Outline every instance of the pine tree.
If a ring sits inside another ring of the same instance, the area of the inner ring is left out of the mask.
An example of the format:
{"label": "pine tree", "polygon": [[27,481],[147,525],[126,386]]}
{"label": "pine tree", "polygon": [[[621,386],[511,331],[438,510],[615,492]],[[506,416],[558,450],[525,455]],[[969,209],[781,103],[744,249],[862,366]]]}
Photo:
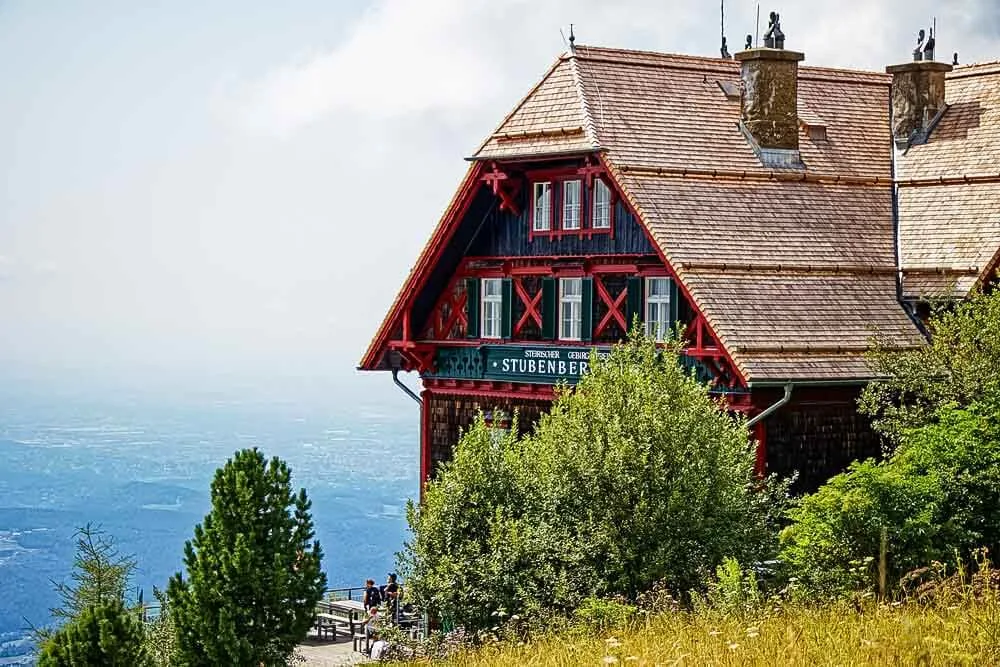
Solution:
{"label": "pine tree", "polygon": [[100,528],[89,523],[76,531],[77,546],[71,583],[53,583],[61,599],[61,606],[49,610],[56,619],[74,620],[90,607],[113,603],[126,604],[126,593],[137,566],[135,559],[129,555],[122,556],[116,547],[114,538]]}
{"label": "pine tree", "polygon": [[176,627],[180,662],[189,665],[284,665],[299,642],[305,638],[326,585],[326,575],[320,571],[322,551],[315,537],[306,490],[292,492],[288,465],[276,457],[268,462],[257,448],[240,451],[217,471],[211,487],[212,508],[185,546],[186,579],[179,573],[170,579],[167,591],[171,616]]}
{"label": "pine tree", "polygon": [[143,645],[144,629],[135,611],[127,610],[120,601],[111,601],[82,609],[78,615],[47,639],[42,648],[38,662],[39,667],[93,667],[98,665],[106,667],[143,667],[150,664],[147,654]]}

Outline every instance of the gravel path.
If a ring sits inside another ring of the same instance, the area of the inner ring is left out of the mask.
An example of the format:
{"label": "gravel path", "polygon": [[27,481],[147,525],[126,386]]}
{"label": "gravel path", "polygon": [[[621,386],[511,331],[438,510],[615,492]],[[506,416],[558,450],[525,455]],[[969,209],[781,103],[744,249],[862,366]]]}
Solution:
{"label": "gravel path", "polygon": [[335,642],[310,639],[298,647],[297,652],[306,661],[302,663],[306,667],[339,667],[349,665],[354,665],[371,662],[362,654],[354,651],[351,639],[345,637]]}

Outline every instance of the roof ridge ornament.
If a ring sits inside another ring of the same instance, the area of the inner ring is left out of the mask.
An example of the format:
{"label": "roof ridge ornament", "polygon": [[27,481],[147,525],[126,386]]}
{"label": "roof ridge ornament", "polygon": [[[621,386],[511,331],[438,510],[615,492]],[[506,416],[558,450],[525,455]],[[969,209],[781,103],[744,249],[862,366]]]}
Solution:
{"label": "roof ridge ornament", "polygon": [[[930,30],[929,36],[923,48],[923,61],[934,61],[934,52],[936,40],[935,39],[935,27],[932,26]],[[933,23],[936,25],[936,18]]]}
{"label": "roof ridge ornament", "polygon": [[913,52],[913,61],[921,61],[923,58],[923,43],[925,39],[925,34],[926,34],[924,29],[920,29],[918,33],[917,41],[917,45]]}
{"label": "roof ridge ornament", "polygon": [[784,44],[785,36],[780,27],[780,15],[776,12],[770,12],[768,29],[764,36],[765,47],[769,48],[784,49]]}
{"label": "roof ridge ornament", "polygon": [[575,42],[574,25],[572,22],[570,25],[570,33],[568,38],[570,51],[573,54],[575,54]]}

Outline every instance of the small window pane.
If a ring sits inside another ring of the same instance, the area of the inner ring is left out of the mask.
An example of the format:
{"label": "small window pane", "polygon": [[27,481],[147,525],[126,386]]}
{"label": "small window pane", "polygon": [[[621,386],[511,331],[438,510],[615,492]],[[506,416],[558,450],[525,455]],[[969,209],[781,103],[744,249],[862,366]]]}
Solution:
{"label": "small window pane", "polygon": [[482,279],[481,338],[501,338],[502,299],[502,279]]}
{"label": "small window pane", "polygon": [[563,188],[563,229],[570,230],[580,229],[580,204],[581,184],[581,180],[564,181]]}
{"label": "small window pane", "polygon": [[534,183],[534,196],[533,227],[534,231],[547,231],[551,229],[551,199],[552,195],[550,182]]}
{"label": "small window pane", "polygon": [[611,193],[609,189],[602,179],[597,179],[594,183],[592,217],[592,227],[595,229],[606,229],[610,228]]}
{"label": "small window pane", "polygon": [[671,334],[669,317],[670,309],[669,278],[648,278],[646,285],[646,333],[660,342],[667,340]]}
{"label": "small window pane", "polygon": [[567,278],[559,280],[560,288],[560,327],[559,338],[563,340],[580,340],[582,324],[582,278]]}

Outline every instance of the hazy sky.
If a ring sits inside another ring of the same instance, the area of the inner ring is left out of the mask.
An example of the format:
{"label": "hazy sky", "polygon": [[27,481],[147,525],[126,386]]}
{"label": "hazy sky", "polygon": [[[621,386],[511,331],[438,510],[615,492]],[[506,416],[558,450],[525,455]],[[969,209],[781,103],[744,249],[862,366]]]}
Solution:
{"label": "hazy sky", "polygon": [[[466,168],[464,159],[565,48],[559,30],[574,22],[579,43],[717,56],[720,18],[718,2],[651,0],[429,0],[240,2],[0,0],[0,376],[41,377],[72,384],[107,378],[177,386],[305,380],[347,387],[391,389],[388,377],[355,379],[353,368]],[[963,62],[1000,59],[1000,0],[791,0],[760,9],[780,11],[788,48],[805,51],[807,64],[877,69],[908,59],[917,30],[938,16],[938,55],[944,61],[957,49]],[[753,28],[755,2],[727,2],[727,30],[732,51]]]}

